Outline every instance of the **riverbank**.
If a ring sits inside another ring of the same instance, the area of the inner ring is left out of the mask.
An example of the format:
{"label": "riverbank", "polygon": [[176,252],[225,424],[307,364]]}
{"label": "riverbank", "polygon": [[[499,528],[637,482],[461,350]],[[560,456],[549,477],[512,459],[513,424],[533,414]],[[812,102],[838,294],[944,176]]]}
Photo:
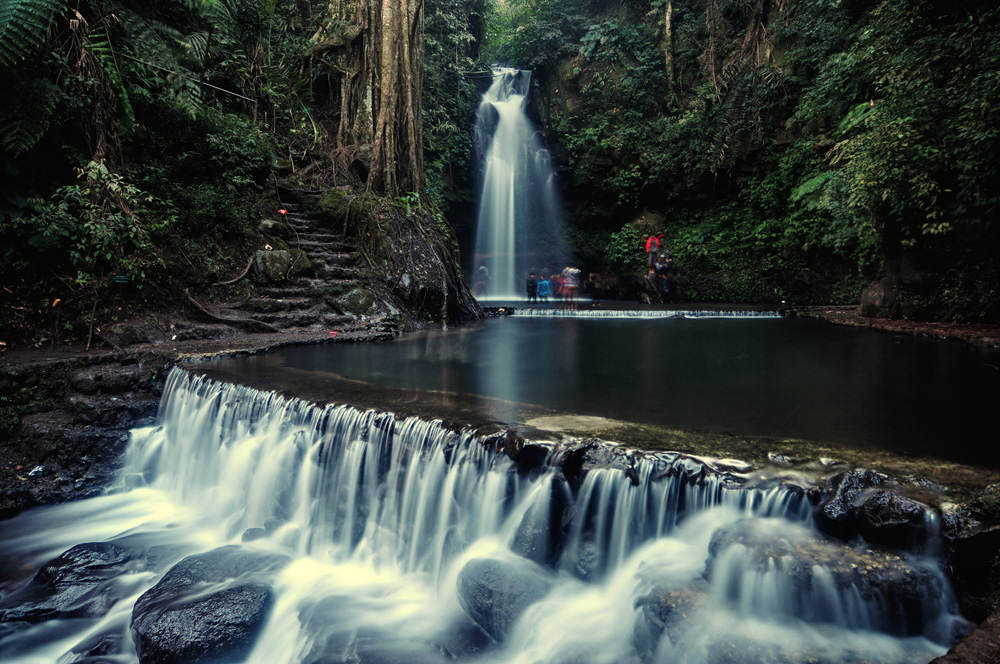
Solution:
{"label": "riverbank", "polygon": [[894,333],[926,337],[938,340],[957,340],[988,348],[1000,348],[1000,325],[988,324],[971,324],[915,321],[862,316],[857,306],[811,306],[782,309],[782,313],[787,316],[820,320],[839,325],[865,328]]}

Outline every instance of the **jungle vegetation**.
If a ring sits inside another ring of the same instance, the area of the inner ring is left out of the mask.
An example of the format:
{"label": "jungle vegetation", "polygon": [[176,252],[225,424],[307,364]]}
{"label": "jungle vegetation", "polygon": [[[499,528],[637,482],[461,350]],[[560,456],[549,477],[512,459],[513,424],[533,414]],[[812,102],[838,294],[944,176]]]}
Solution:
{"label": "jungle vegetation", "polygon": [[882,281],[890,315],[948,320],[1000,321],[1000,266],[998,260],[1000,9],[988,2],[817,0],[169,0],[0,0],[0,85],[8,102],[0,106],[0,324],[36,339],[83,339],[98,321],[170,305],[183,287],[235,274],[257,241],[256,222],[273,205],[279,175],[312,190],[345,184],[442,210],[461,236],[469,236],[476,182],[470,132],[475,107],[491,62],[532,68],[540,85],[532,107],[559,165],[577,258],[588,271],[638,276],[642,234],[653,227],[666,231],[682,297],[695,300],[855,302],[867,284]]}

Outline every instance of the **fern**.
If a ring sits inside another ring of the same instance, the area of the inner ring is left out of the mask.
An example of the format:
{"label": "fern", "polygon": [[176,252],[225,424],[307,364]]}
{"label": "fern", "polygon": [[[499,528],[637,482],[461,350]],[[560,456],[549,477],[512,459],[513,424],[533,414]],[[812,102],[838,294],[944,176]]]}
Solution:
{"label": "fern", "polygon": [[0,146],[12,156],[17,156],[31,148],[43,136],[49,125],[59,99],[59,88],[53,82],[43,79],[33,79],[18,87],[18,94],[12,96],[0,116]]}
{"label": "fern", "polygon": [[0,0],[0,67],[11,67],[19,63],[32,54],[48,38],[58,13],[66,8],[65,0]]}
{"label": "fern", "polygon": [[88,38],[87,48],[97,59],[106,75],[116,91],[120,108],[130,124],[136,124],[136,120],[128,92],[124,84],[107,29],[103,26],[92,31]]}

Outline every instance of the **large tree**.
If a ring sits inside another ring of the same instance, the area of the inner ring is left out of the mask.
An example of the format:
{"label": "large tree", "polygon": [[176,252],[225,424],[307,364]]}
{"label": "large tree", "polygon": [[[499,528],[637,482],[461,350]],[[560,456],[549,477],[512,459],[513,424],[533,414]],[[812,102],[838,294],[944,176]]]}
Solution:
{"label": "large tree", "polygon": [[332,68],[339,77],[337,148],[370,150],[370,168],[367,179],[368,188],[379,193],[397,195],[411,191],[423,191],[424,183],[421,126],[421,101],[423,66],[423,0],[330,0],[320,27],[313,36],[310,54],[320,63]]}

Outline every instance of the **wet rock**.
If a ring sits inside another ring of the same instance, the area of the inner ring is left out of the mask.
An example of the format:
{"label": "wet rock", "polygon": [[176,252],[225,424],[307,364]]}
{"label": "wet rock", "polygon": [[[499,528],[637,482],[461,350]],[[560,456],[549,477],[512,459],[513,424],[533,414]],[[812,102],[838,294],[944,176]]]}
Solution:
{"label": "wet rock", "polygon": [[870,542],[900,548],[908,548],[925,541],[927,537],[927,523],[929,508],[921,503],[887,490],[876,490],[865,498],[856,512],[856,521],[858,530],[863,537]]}
{"label": "wet rock", "polygon": [[960,642],[946,654],[931,661],[930,664],[1000,664],[1000,612],[996,612],[988,618],[966,638]]}
{"label": "wet rock", "polygon": [[633,635],[633,642],[638,653],[645,659],[652,657],[665,631],[673,643],[677,643],[682,637],[680,630],[708,597],[707,584],[701,583],[690,587],[677,590],[657,588],[636,600],[635,605],[641,612],[641,619],[637,621]]}
{"label": "wet rock", "polygon": [[142,569],[135,554],[116,544],[108,542],[78,544],[42,566],[27,586],[5,598],[0,606],[0,622],[18,621],[39,622],[55,618],[91,617],[104,615],[112,605],[128,593],[128,589],[114,579],[130,568]]}
{"label": "wet rock", "polygon": [[783,467],[790,467],[800,460],[785,454],[774,452],[768,452],[767,456],[770,463],[776,466]]}
{"label": "wet rock", "polygon": [[463,621],[446,631],[445,636],[438,641],[443,652],[453,659],[464,659],[473,657],[484,652],[493,646],[495,642],[484,630],[475,623]]}
{"label": "wet rock", "polygon": [[116,661],[120,658],[109,657],[122,653],[123,634],[117,633],[106,633],[87,638],[72,648],[72,659],[64,660],[69,664],[95,664],[100,661]]}
{"label": "wet rock", "polygon": [[[742,604],[760,601],[763,607],[814,622],[828,622],[901,634],[923,634],[928,621],[951,609],[951,596],[943,575],[932,566],[890,551],[850,546],[811,535],[803,528],[793,528],[776,520],[755,518],[740,521],[716,531],[710,542],[706,576],[716,583],[724,583],[731,601]],[[741,596],[745,592],[753,593],[754,584],[744,577],[766,574],[773,585],[775,575],[795,590],[778,606],[771,606],[771,597]],[[878,607],[872,614],[856,612],[857,599]]]}
{"label": "wet rock", "polygon": [[561,467],[563,474],[572,484],[577,485],[583,478],[589,470],[600,468],[612,468],[628,473],[631,468],[634,475],[634,462],[629,449],[597,439],[592,439],[581,441],[576,441],[559,446],[551,455],[549,463],[554,466]]}
{"label": "wet rock", "polygon": [[236,546],[227,546],[205,553],[187,557],[172,567],[157,584],[138,599],[132,613],[131,630],[141,664],[189,664],[239,659],[249,652],[274,602],[269,579],[288,562],[286,557],[249,551]]}
{"label": "wet rock", "polygon": [[524,516],[519,524],[511,545],[511,550],[516,553],[544,566],[553,566],[560,556],[572,506],[572,495],[567,482],[560,477],[550,476],[549,494],[547,500],[537,500]]}
{"label": "wet rock", "polygon": [[980,621],[1000,609],[1000,484],[994,484],[987,487],[966,504],[960,506],[952,505],[942,509],[942,534],[948,569],[959,597],[963,613],[973,620]]}
{"label": "wet rock", "polygon": [[501,642],[524,610],[549,592],[553,582],[537,566],[525,559],[507,558],[503,559],[473,559],[464,566],[458,577],[458,589],[459,601],[466,615],[494,639]]}
{"label": "wet rock", "polygon": [[816,524],[823,532],[844,539],[848,539],[856,534],[855,512],[856,504],[866,491],[883,485],[888,482],[888,476],[871,470],[857,469],[849,472],[838,474],[827,480],[823,489],[833,495],[818,506],[815,513]]}
{"label": "wet rock", "polygon": [[250,528],[247,528],[243,533],[241,537],[241,541],[248,542],[263,538],[268,534],[265,528],[257,527]]}

